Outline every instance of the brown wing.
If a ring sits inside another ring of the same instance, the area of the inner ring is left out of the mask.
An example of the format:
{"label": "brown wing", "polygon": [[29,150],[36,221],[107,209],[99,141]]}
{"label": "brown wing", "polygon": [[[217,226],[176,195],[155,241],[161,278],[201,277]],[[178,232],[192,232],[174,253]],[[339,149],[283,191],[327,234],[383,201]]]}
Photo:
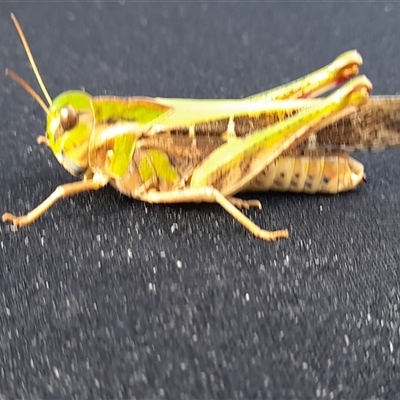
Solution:
{"label": "brown wing", "polygon": [[382,150],[387,148],[400,146],[400,97],[371,97],[367,104],[360,107],[359,110],[341,119],[310,136],[308,140],[293,150],[291,150],[291,154],[303,154],[308,149],[324,151],[342,151],[346,152],[365,151]]}
{"label": "brown wing", "polygon": [[[347,152],[381,150],[392,147],[400,146],[400,97],[372,97],[367,104],[361,106],[359,110],[331,124],[312,135],[303,143],[284,154],[297,155],[308,155],[313,157],[327,155],[333,152]],[[169,156],[172,164],[183,174],[193,169],[213,151],[227,140],[226,127],[228,121],[224,118],[219,125],[218,121],[199,123],[193,127],[194,134],[190,134],[188,127],[171,129],[166,132],[160,132],[156,136],[145,137],[140,140],[138,145],[143,148],[154,148],[162,150]],[[236,137],[243,137],[296,112],[298,110],[290,110],[285,114],[279,115],[275,114],[274,121],[269,113],[264,113],[257,116],[247,117],[236,116],[233,121]]]}

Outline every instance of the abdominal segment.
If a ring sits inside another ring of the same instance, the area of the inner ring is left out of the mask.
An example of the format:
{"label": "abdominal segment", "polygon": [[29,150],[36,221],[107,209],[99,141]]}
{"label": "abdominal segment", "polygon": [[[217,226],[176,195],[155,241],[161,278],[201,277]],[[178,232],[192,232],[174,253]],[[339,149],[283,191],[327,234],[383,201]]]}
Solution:
{"label": "abdominal segment", "polygon": [[353,158],[346,154],[338,153],[339,154],[321,155],[293,155],[281,156],[268,166],[259,174],[249,182],[244,191],[286,191],[311,194],[320,193],[334,194],[355,189],[361,184],[365,182],[364,169],[363,165]]}

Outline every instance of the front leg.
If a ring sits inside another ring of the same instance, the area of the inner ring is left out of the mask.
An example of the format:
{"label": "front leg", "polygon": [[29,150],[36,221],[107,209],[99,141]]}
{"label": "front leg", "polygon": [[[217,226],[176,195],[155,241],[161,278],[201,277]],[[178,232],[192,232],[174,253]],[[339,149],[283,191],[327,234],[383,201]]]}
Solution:
{"label": "front leg", "polygon": [[[202,188],[194,189],[189,188],[185,189],[162,192],[151,190],[149,192],[137,194],[133,192],[132,196],[141,200],[151,203],[187,203],[200,202],[217,203],[221,206],[240,223],[249,230],[252,234],[261,239],[268,241],[274,241],[280,238],[289,238],[288,230],[269,231],[261,228],[253,222],[247,217],[227,198],[216,189],[211,187],[206,187]],[[240,204],[240,199],[232,198],[233,202]],[[251,204],[250,205],[258,206],[258,204]]]}
{"label": "front leg", "polygon": [[107,184],[107,180],[88,180],[86,181],[79,181],[58,186],[54,192],[44,201],[38,206],[27,214],[23,216],[16,216],[10,213],[3,214],[2,218],[3,222],[10,222],[17,226],[25,226],[32,223],[42,215],[59,200],[63,198],[72,196],[79,193],[92,190],[97,190],[103,187]]}

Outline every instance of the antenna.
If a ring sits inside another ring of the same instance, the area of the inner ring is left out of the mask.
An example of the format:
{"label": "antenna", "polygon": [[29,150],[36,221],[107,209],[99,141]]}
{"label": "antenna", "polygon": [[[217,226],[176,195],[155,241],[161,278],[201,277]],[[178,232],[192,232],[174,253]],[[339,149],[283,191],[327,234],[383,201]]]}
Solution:
{"label": "antenna", "polygon": [[31,95],[39,104],[46,114],[48,114],[49,110],[47,106],[42,99],[34,89],[22,78],[18,75],[12,71],[8,69],[6,69],[5,74],[15,81],[17,83]]}
{"label": "antenna", "polygon": [[[47,90],[41,77],[29,46],[21,27],[16,17],[11,12],[11,17],[13,21],[21,40],[33,70],[37,80],[46,99],[49,105],[52,105],[52,100]],[[27,89],[28,85],[22,79],[18,77],[20,79],[16,80],[26,90],[32,95],[32,92]],[[25,85],[21,84],[21,81],[25,83]],[[37,95],[33,98],[37,99]]]}

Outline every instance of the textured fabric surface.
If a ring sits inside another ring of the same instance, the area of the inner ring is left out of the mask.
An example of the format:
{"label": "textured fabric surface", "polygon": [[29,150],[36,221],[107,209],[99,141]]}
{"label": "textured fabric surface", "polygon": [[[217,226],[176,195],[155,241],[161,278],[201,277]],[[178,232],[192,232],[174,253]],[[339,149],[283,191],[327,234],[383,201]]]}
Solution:
{"label": "textured fabric surface", "polygon": [[[0,223],[0,398],[393,398],[400,387],[399,293],[400,151],[392,150],[358,157],[365,163],[369,183],[354,193],[331,196],[280,194],[258,194],[264,209],[246,212],[254,221],[270,229],[289,228],[290,239],[267,244],[251,236],[217,205],[153,206],[126,198],[111,188],[61,201],[33,226],[19,229]],[[292,80],[325,65],[346,49],[358,48],[364,59],[362,71],[374,82],[374,94],[396,94],[400,89],[400,4],[386,2],[368,3],[220,3],[198,2],[138,3],[120,1],[84,3],[4,3],[0,5],[0,71],[9,67],[37,86],[8,13],[14,12],[21,22],[51,95],[67,90],[83,88],[93,95],[105,94],[211,98],[243,97]],[[0,164],[1,184],[0,211],[22,213],[40,203],[58,184],[73,181],[47,149],[36,145],[35,138],[44,131],[45,117],[41,109],[8,78],[2,77],[0,97]]]}

